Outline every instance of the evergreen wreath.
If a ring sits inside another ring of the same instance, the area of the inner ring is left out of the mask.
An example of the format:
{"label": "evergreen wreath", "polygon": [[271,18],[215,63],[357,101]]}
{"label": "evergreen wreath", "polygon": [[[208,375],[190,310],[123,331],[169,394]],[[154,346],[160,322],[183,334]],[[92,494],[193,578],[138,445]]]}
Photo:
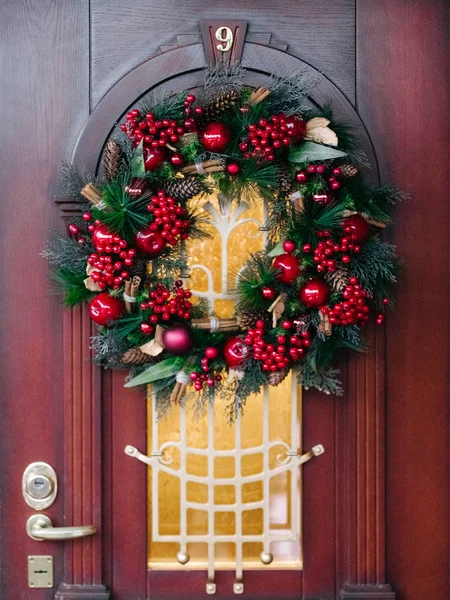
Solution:
{"label": "evergreen wreath", "polygon": [[[43,254],[56,268],[56,278],[64,290],[66,306],[88,302],[90,315],[99,328],[91,343],[96,362],[110,369],[130,369],[126,387],[152,383],[161,413],[184,397],[188,384],[200,410],[216,392],[227,400],[229,419],[239,414],[248,396],[266,385],[278,385],[295,365],[301,384],[340,396],[343,391],[331,362],[339,350],[365,350],[359,333],[374,313],[377,324],[382,324],[386,307],[392,304],[391,290],[398,266],[394,246],[381,240],[382,229],[391,222],[390,210],[404,195],[388,185],[376,188],[365,185],[357,167],[364,158],[348,126],[335,122],[330,107],[310,109],[304,98],[313,81],[299,73],[285,78],[273,77],[268,87],[253,89],[243,86],[241,67],[208,69],[198,99],[191,93],[146,98],[139,108],[132,109],[105,147],[101,180],[65,163],[62,174],[68,194],[85,203],[84,216],[68,225],[68,237],[55,237]],[[222,203],[260,197],[267,203],[269,244],[264,251],[251,255],[241,271],[235,293],[235,318],[216,319],[206,302],[194,300],[188,287],[185,239],[206,236],[199,198],[218,189]]]}

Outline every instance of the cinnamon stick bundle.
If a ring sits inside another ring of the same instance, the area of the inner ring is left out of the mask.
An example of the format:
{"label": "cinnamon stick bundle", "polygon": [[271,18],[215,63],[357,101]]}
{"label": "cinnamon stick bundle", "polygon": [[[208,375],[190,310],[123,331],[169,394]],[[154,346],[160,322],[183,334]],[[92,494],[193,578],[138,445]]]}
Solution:
{"label": "cinnamon stick bundle", "polygon": [[212,332],[219,331],[233,331],[239,329],[238,319],[236,318],[221,319],[214,317],[205,317],[207,318],[192,319],[191,323],[194,328],[205,330],[208,330]]}
{"label": "cinnamon stick bundle", "polygon": [[82,189],[80,193],[91,202],[95,205],[97,205],[102,201],[102,196],[98,188],[92,184],[86,184]]}
{"label": "cinnamon stick bundle", "polygon": [[200,163],[196,163],[186,166],[181,169],[181,172],[186,175],[204,174],[218,172],[225,170],[225,166],[221,160],[217,159],[210,159]]}
{"label": "cinnamon stick bundle", "polygon": [[300,191],[296,191],[291,194],[290,198],[294,212],[299,213],[304,212],[305,208],[305,199],[303,195]]}
{"label": "cinnamon stick bundle", "polygon": [[284,312],[287,295],[286,293],[281,293],[268,308],[268,312],[272,312],[272,325],[274,329],[277,325],[278,320],[279,320]]}
{"label": "cinnamon stick bundle", "polygon": [[136,304],[136,298],[139,288],[142,279],[138,276],[134,276],[133,278],[128,278],[125,282],[125,288],[123,296],[125,304],[126,311],[129,313],[133,312],[133,310]]}
{"label": "cinnamon stick bundle", "polygon": [[329,320],[328,314],[323,314],[320,310],[319,312],[320,318],[320,322],[318,328],[318,329],[328,337],[332,335],[332,325]]}
{"label": "cinnamon stick bundle", "polygon": [[270,94],[270,90],[264,87],[260,86],[253,90],[248,99],[248,103],[250,106],[254,106],[260,103],[265,100],[266,97]]}

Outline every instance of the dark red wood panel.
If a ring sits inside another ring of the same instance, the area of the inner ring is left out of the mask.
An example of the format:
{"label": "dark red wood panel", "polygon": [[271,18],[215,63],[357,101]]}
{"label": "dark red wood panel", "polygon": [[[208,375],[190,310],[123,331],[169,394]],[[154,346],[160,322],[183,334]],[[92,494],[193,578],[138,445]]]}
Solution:
{"label": "dark red wood panel", "polygon": [[450,208],[448,188],[448,157],[450,153],[449,33],[450,5],[445,1],[374,0],[357,2],[357,102],[359,111],[374,139],[383,176],[410,193],[411,198],[400,207],[393,237],[400,253],[407,261],[397,293],[398,309],[388,320],[387,333],[387,574],[400,600],[447,600],[450,593],[450,456],[449,452],[450,410],[449,398],[450,376],[449,362],[450,342],[447,320],[450,285]]}
{"label": "dark red wood panel", "polygon": [[[63,484],[63,378],[62,342],[63,310],[59,298],[52,293],[47,262],[39,256],[52,228],[61,227],[59,211],[51,196],[61,160],[68,155],[88,108],[88,0],[39,1],[5,0],[0,7],[1,38],[0,134],[1,138],[0,168],[2,181],[0,192],[2,313],[0,322],[1,340],[1,408],[0,431],[2,477],[0,527],[2,539],[2,558],[0,594],[4,599],[29,598],[31,592],[35,600],[53,597],[55,590],[29,590],[27,582],[27,555],[32,554],[50,554],[54,556],[56,586],[61,579],[63,566],[61,545],[31,541],[25,533],[25,522],[33,512],[25,503],[21,494],[21,477],[26,466],[33,461],[42,460],[51,463]],[[61,491],[54,506],[46,511],[57,525],[63,525],[63,485]]]}

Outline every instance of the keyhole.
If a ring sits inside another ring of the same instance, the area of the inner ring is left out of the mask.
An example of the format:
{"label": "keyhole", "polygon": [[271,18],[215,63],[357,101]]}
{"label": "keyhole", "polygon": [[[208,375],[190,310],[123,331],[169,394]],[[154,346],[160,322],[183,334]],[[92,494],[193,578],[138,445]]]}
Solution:
{"label": "keyhole", "polygon": [[41,478],[36,478],[34,483],[36,488],[41,489],[45,486],[45,481]]}

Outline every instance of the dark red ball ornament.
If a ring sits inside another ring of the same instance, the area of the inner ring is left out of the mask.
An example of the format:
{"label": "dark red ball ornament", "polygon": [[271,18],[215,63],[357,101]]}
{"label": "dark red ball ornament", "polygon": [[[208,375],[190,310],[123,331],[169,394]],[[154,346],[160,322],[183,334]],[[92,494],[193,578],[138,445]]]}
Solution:
{"label": "dark red ball ornament", "polygon": [[352,240],[358,245],[363,244],[367,239],[369,235],[370,229],[369,224],[361,215],[357,214],[348,217],[343,220],[342,224],[345,230],[352,236]]}
{"label": "dark red ball ornament", "polygon": [[157,148],[150,146],[143,148],[144,158],[144,166],[146,171],[154,171],[163,163],[166,158],[166,152],[164,148]]}
{"label": "dark red ball ornament", "polygon": [[150,257],[153,258],[160,256],[164,250],[166,244],[165,240],[158,231],[152,231],[148,226],[147,228],[137,233],[135,237],[135,243],[138,249]]}
{"label": "dark red ball ornament", "polygon": [[89,311],[91,319],[97,324],[101,326],[105,326],[117,319],[124,313],[125,307],[123,302],[118,298],[110,296],[107,292],[103,292],[94,297],[89,304]]}
{"label": "dark red ball ornament", "polygon": [[295,251],[296,247],[296,243],[294,241],[290,240],[287,240],[283,242],[283,249],[287,254],[291,254]]}
{"label": "dark red ball ornament", "polygon": [[211,152],[222,153],[231,141],[231,133],[228,127],[222,123],[218,122],[209,122],[200,135],[200,141],[204,149]]}
{"label": "dark red ball ornament", "polygon": [[272,287],[268,286],[264,286],[261,291],[263,297],[266,299],[272,300],[275,299],[276,293],[274,289]]}
{"label": "dark red ball ornament", "polygon": [[301,273],[300,263],[299,259],[291,254],[281,254],[275,258],[272,264],[274,268],[279,271],[277,278],[281,283],[288,284],[292,284],[297,278]]}
{"label": "dark red ball ornament", "polygon": [[326,282],[319,278],[310,278],[300,290],[299,295],[301,303],[310,308],[318,308],[327,303],[330,297],[330,290]]}
{"label": "dark red ball ornament", "polygon": [[114,236],[109,230],[106,225],[98,225],[95,229],[92,235],[92,242],[96,249],[98,250],[106,246],[112,245]]}
{"label": "dark red ball ornament", "polygon": [[162,335],[162,341],[164,348],[174,355],[179,356],[188,354],[192,350],[194,343],[193,333],[191,328],[185,324],[178,324],[171,328],[164,331]]}
{"label": "dark red ball ornament", "polygon": [[236,175],[239,173],[240,169],[238,164],[234,163],[231,163],[227,165],[227,172],[231,175]]}
{"label": "dark red ball ornament", "polygon": [[239,337],[232,337],[227,340],[224,346],[224,357],[225,361],[230,368],[235,368],[242,364],[249,356],[251,351],[249,346],[243,342],[243,340]]}

